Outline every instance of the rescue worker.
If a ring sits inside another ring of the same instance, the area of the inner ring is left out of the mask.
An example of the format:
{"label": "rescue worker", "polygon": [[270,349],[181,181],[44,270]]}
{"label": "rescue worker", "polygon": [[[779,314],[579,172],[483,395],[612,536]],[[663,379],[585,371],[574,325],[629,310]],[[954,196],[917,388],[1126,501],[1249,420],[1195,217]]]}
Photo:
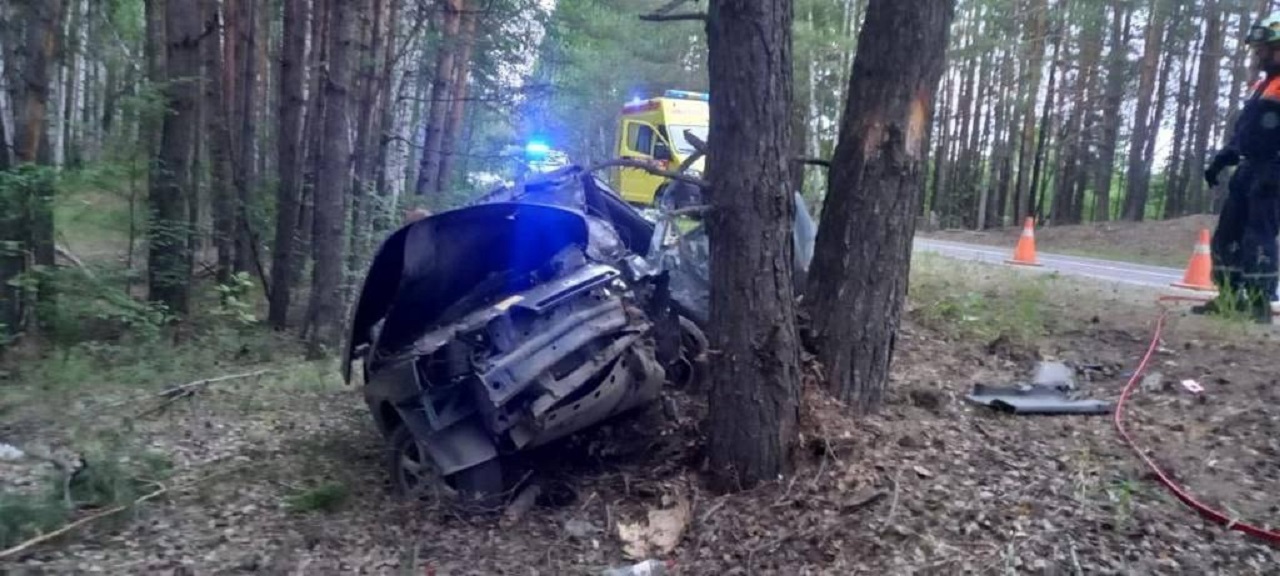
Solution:
{"label": "rescue worker", "polygon": [[1215,155],[1204,176],[1209,186],[1217,186],[1220,172],[1228,166],[1238,166],[1231,178],[1211,244],[1214,279],[1220,290],[1218,299],[1192,310],[1197,313],[1218,313],[1227,308],[1246,311],[1255,321],[1271,324],[1271,303],[1276,296],[1278,263],[1277,236],[1280,231],[1280,15],[1271,15],[1250,28],[1246,40],[1266,77],[1255,84],[1236,121],[1231,141]]}

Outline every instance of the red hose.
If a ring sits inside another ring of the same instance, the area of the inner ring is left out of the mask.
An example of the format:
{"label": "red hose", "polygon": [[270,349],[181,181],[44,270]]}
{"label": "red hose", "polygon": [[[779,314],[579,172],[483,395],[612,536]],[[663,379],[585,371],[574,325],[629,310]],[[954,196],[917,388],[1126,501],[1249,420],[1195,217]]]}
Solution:
{"label": "red hose", "polygon": [[[1146,464],[1164,486],[1178,499],[1204,517],[1231,530],[1236,530],[1261,539],[1275,545],[1280,545],[1280,533],[1268,530],[1246,523],[1237,521],[1197,500],[1182,487],[1175,483],[1137,444],[1126,429],[1124,423],[1124,410],[1125,404],[1145,373],[1152,358],[1160,343],[1169,310],[1162,308],[1156,324],[1152,340],[1144,356],[1123,390],[1114,412],[1114,425],[1125,442]],[[1161,296],[1158,302],[1191,301],[1204,301],[1198,298],[1175,296]]]}

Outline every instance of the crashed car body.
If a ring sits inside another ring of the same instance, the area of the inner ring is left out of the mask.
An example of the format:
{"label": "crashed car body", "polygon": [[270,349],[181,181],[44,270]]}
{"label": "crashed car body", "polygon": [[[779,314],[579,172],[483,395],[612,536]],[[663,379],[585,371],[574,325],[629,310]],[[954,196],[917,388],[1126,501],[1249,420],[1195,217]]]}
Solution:
{"label": "crashed car body", "polygon": [[388,465],[396,490],[409,494],[435,484],[434,479],[443,476],[455,491],[488,502],[504,491],[501,456],[560,438],[658,398],[665,378],[661,350],[653,336],[655,319],[662,319],[663,276],[651,274],[644,260],[630,253],[613,227],[600,219],[566,207],[526,202],[491,202],[440,213],[400,228],[383,243],[369,268],[350,324],[343,371],[349,382],[354,361],[362,365],[365,400],[380,431],[389,439]]}
{"label": "crashed car body", "polygon": [[[500,187],[477,199],[473,204],[514,201],[560,206],[583,211],[611,225],[629,252],[644,257],[655,269],[668,275],[671,304],[677,313],[704,328],[709,318],[710,280],[709,244],[705,225],[699,224],[681,233],[675,223],[653,210],[641,211],[626,202],[601,179],[577,166],[569,166],[537,177],[514,186]],[[798,293],[802,291],[816,243],[817,225],[801,195],[793,192],[793,257],[794,279]],[[656,192],[657,204],[664,209],[676,210],[702,204],[701,192],[691,185],[671,181]]]}

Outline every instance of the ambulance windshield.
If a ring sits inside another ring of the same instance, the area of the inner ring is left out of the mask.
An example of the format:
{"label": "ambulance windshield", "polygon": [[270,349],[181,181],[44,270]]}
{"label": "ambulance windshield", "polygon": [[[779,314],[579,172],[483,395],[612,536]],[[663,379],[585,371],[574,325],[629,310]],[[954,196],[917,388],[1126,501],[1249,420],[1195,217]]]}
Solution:
{"label": "ambulance windshield", "polygon": [[687,141],[684,133],[687,130],[697,138],[705,142],[707,138],[708,130],[708,126],[682,125],[671,124],[669,127],[668,133],[674,147],[680,154],[689,154],[695,151],[694,146]]}

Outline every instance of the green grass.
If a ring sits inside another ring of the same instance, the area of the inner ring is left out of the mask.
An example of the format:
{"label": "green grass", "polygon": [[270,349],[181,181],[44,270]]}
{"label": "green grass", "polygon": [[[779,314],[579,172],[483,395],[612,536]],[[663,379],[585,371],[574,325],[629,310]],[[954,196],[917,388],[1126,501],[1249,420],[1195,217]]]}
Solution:
{"label": "green grass", "polygon": [[77,447],[83,458],[83,466],[73,471],[58,470],[50,473],[39,490],[24,492],[0,491],[0,548],[7,548],[22,541],[58,528],[67,522],[79,511],[99,510],[130,504],[143,495],[156,489],[170,474],[173,468],[172,461],[165,455],[131,446],[122,437],[107,435],[101,438],[92,439]]}
{"label": "green grass", "polygon": [[57,529],[66,522],[70,513],[65,504],[52,493],[45,493],[33,495],[0,492],[0,548],[9,548],[31,537]]}
{"label": "green grass", "polygon": [[341,509],[349,498],[350,492],[346,485],[335,482],[327,482],[317,486],[299,491],[286,497],[285,502],[286,508],[294,512],[301,513],[317,512],[332,513]]}
{"label": "green grass", "polygon": [[932,254],[920,254],[914,257],[909,297],[918,322],[956,337],[989,341],[1004,337],[1016,344],[1032,344],[1047,333],[1047,290],[1054,276],[1020,274],[1003,269],[960,262]]}

